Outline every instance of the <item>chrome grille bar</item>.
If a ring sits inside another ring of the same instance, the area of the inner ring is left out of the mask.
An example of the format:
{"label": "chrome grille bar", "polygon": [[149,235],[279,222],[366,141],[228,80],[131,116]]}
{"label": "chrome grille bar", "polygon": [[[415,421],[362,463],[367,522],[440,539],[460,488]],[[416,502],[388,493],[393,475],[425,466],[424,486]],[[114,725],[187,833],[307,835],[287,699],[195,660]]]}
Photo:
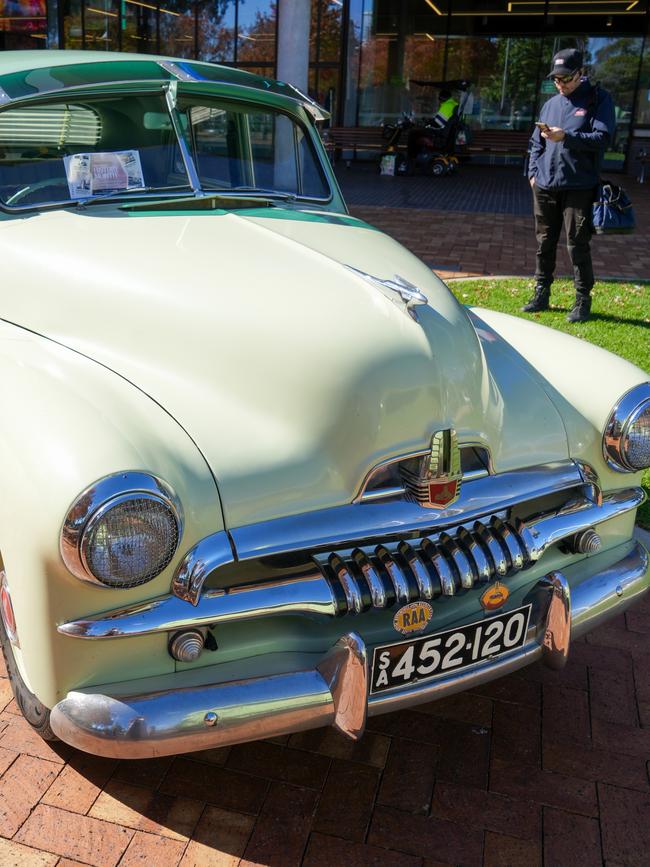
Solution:
{"label": "chrome grille bar", "polygon": [[599,505],[586,497],[574,498],[557,510],[516,526],[495,516],[439,534],[369,546],[362,545],[314,556],[314,570],[301,577],[225,590],[206,590],[195,607],[174,595],[61,624],[57,629],[63,634],[86,639],[126,637],[277,615],[331,617],[390,607],[401,601],[454,595],[461,587],[461,573],[468,586],[470,570],[475,584],[497,577],[506,577],[531,566],[554,544],[635,509],[645,500],[642,488],[628,488],[605,495]]}

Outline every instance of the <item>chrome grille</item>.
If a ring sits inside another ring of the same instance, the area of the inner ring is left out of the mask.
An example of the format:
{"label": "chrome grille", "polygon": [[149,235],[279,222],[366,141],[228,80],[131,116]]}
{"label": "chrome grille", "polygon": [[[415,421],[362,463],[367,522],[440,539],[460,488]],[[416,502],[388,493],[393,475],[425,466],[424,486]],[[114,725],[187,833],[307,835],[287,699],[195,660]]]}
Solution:
{"label": "chrome grille", "polygon": [[315,556],[314,560],[330,582],[340,587],[339,597],[345,600],[345,613],[359,614],[372,608],[380,609],[420,599],[430,600],[439,596],[453,596],[459,589],[469,589],[497,578],[505,578],[525,568],[531,561],[525,541],[513,525],[493,515],[487,522],[477,521],[470,527],[463,526],[451,533],[443,532],[436,536],[426,536],[416,540],[362,547]]}

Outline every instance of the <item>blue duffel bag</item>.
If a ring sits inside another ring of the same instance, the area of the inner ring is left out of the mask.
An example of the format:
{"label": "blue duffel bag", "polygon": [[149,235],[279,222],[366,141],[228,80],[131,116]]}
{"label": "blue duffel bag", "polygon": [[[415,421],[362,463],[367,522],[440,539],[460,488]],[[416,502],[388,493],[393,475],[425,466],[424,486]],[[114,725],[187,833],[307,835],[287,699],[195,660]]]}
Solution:
{"label": "blue duffel bag", "polygon": [[629,233],[634,231],[636,226],[634,209],[628,196],[622,187],[608,181],[601,181],[597,189],[597,197],[593,207],[593,223],[594,231],[598,234],[621,233]]}

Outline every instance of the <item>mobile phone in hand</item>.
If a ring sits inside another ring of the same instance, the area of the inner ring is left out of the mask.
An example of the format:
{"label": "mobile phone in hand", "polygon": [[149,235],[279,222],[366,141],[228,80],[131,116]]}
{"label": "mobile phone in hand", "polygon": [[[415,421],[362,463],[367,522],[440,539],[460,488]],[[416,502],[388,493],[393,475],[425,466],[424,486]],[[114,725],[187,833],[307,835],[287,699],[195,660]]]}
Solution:
{"label": "mobile phone in hand", "polygon": [[550,129],[549,125],[544,122],[538,121],[534,123],[540,130],[541,131],[546,131]]}

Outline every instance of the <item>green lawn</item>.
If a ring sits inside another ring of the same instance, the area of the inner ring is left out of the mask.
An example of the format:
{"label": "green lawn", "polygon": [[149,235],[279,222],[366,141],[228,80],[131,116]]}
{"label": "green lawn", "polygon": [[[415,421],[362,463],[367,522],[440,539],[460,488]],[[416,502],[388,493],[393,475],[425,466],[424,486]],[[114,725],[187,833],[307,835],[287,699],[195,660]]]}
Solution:
{"label": "green lawn", "polygon": [[[534,316],[535,320],[545,325],[578,336],[624,357],[650,373],[650,284],[615,282],[598,282],[594,288],[591,320],[585,323],[571,324],[565,321],[566,314],[572,305],[574,294],[572,282],[561,279],[553,284],[551,310]],[[531,315],[521,313],[520,307],[532,295],[533,281],[526,279],[478,279],[451,283],[450,287],[462,304],[477,305],[524,317]],[[639,511],[638,520],[646,529],[650,529],[650,502],[646,502]],[[650,470],[643,475],[644,488],[650,497]]]}

